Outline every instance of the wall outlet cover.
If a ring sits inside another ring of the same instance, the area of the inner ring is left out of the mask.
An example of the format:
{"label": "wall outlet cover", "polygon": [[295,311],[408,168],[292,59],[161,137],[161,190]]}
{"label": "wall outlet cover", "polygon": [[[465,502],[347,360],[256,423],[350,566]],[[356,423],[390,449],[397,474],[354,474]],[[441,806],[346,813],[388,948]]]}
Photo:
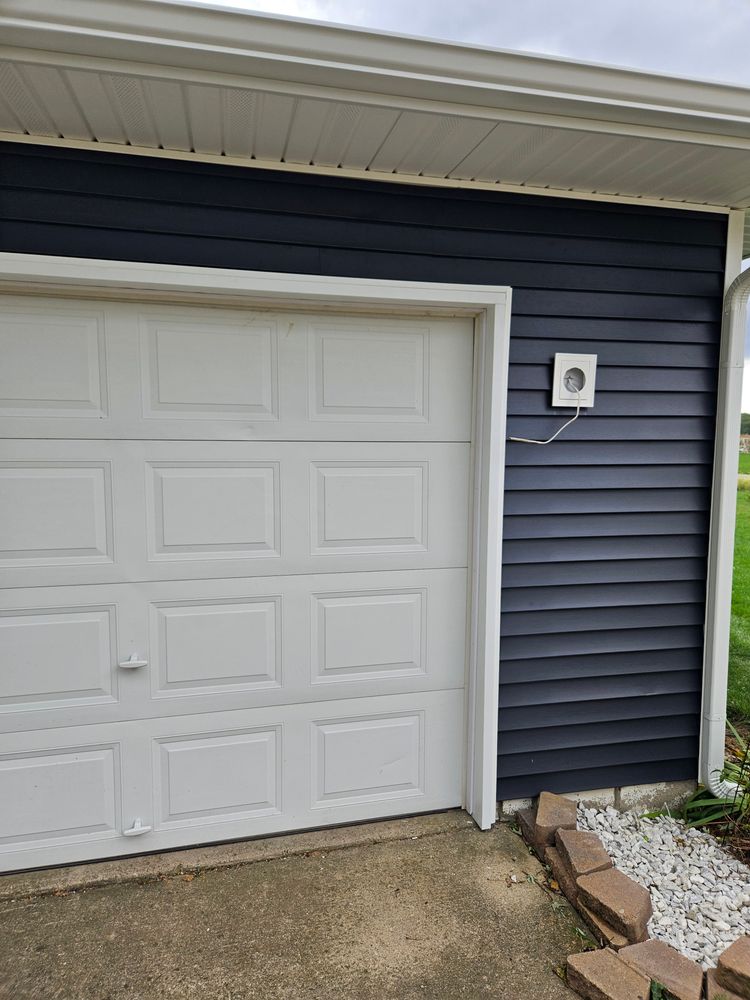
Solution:
{"label": "wall outlet cover", "polygon": [[596,354],[565,354],[557,353],[555,357],[552,386],[552,395],[551,406],[556,407],[577,407],[579,399],[576,387],[580,393],[580,408],[591,408],[594,404],[597,358]]}

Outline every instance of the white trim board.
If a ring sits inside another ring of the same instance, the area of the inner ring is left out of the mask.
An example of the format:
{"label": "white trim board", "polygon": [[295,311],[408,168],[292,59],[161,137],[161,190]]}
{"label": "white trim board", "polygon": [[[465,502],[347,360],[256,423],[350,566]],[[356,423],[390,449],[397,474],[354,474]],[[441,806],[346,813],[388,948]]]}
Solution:
{"label": "white trim board", "polygon": [[708,548],[700,742],[699,752],[700,770],[699,779],[719,795],[733,794],[726,788],[720,788],[719,776],[724,760],[724,751],[734,555],[737,477],[742,386],[746,332],[745,318],[748,289],[734,284],[742,272],[744,211],[730,213],[725,265],[724,301],[719,362],[717,408]]}
{"label": "white trim board", "polygon": [[340,278],[129,262],[118,262],[0,252],[0,284],[4,290],[25,293],[105,294],[131,299],[145,293],[171,299],[187,296],[194,301],[242,300],[248,304],[297,308],[325,305],[378,311],[409,310],[451,312],[475,315],[475,357],[472,455],[470,553],[471,592],[469,621],[466,744],[464,806],[482,829],[489,829],[496,817],[496,798],[501,568],[501,539],[511,290],[506,287]]}
{"label": "white trim board", "polygon": [[62,10],[58,0],[5,0],[0,18],[6,46],[94,58],[179,67],[193,71],[262,77],[392,96],[397,95],[509,109],[548,111],[551,104],[572,110],[574,117],[662,125],[675,124],[697,132],[705,124],[718,134],[750,135],[746,87],[681,78],[659,73],[540,55],[257,13],[182,0],[68,0]]}

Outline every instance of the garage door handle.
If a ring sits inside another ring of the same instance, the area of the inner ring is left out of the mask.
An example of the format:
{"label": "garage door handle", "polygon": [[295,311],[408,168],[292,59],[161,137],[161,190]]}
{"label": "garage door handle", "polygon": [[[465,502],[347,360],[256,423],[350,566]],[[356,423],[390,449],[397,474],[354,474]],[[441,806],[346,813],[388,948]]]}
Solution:
{"label": "garage door handle", "polygon": [[134,669],[146,666],[149,661],[138,658],[137,654],[131,654],[131,656],[126,660],[119,662],[118,666],[123,669]]}
{"label": "garage door handle", "polygon": [[131,828],[122,831],[124,837],[133,837],[148,833],[152,830],[152,826],[143,825],[139,816],[135,820]]}

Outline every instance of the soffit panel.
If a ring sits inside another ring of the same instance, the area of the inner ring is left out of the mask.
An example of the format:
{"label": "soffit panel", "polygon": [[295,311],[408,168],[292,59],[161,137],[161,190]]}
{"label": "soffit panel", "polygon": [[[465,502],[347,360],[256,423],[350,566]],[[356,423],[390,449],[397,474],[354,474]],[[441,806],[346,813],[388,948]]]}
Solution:
{"label": "soffit panel", "polygon": [[531,189],[627,196],[742,208],[750,204],[750,142],[740,139],[713,142],[709,136],[676,135],[668,130],[623,131],[614,123],[557,124],[554,120],[507,121],[494,110],[449,113],[373,101],[375,95],[311,96],[302,88],[279,93],[269,86],[210,83],[164,77],[141,66],[131,73],[76,67],[66,64],[36,63],[30,57],[0,61],[0,130],[10,134],[25,133],[35,137],[130,146],[138,149],[233,158],[271,167],[282,164],[361,172],[372,178],[400,176],[519,186]]}

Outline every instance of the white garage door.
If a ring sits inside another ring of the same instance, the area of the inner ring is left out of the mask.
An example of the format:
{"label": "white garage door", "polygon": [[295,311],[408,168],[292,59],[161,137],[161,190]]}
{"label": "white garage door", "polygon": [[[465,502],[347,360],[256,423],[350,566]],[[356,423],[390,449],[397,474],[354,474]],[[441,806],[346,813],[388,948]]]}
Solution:
{"label": "white garage door", "polygon": [[470,319],[287,314],[178,305],[5,297],[0,318],[0,569],[0,864],[5,870],[206,842],[460,805],[463,798],[468,519],[473,331]]}

